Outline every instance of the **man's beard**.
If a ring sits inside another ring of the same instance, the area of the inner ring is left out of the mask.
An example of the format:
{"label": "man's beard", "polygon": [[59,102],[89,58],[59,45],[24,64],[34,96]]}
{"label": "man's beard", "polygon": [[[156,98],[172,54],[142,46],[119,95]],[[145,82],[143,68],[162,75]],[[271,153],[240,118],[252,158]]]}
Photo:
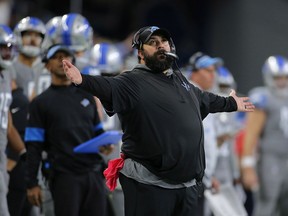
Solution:
{"label": "man's beard", "polygon": [[164,51],[162,50],[160,50],[156,52],[151,56],[147,55],[148,54],[144,52],[143,54],[144,56],[144,60],[147,67],[150,68],[152,73],[161,73],[166,70],[170,68],[172,68],[171,67],[173,63],[173,59],[166,56],[164,56]]}

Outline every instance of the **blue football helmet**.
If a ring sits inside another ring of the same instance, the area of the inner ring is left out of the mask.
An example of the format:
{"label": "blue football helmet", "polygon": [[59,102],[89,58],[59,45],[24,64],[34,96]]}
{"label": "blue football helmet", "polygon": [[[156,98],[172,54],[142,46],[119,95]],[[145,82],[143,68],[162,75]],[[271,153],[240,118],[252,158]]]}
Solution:
{"label": "blue football helmet", "polygon": [[123,70],[124,64],[123,58],[122,54],[115,44],[104,42],[100,43],[95,44],[91,50],[90,55],[90,64],[98,68],[101,72],[102,73],[110,74],[119,73]]}
{"label": "blue football helmet", "polygon": [[46,28],[46,35],[45,40],[43,43],[43,47],[44,49],[48,49],[51,46],[55,44],[59,44],[62,43],[61,38],[61,31],[62,27],[61,24],[62,16],[55,16],[48,21],[45,26]]}
{"label": "blue football helmet", "polygon": [[[31,57],[35,57],[41,53],[41,47],[46,33],[46,29],[44,23],[39,19],[35,17],[25,17],[19,21],[14,29],[14,34],[16,38],[19,51],[24,54]],[[38,46],[23,45],[22,40],[23,32],[27,32],[25,31],[31,31],[36,32],[40,34],[42,38],[42,40]]]}
{"label": "blue football helmet", "polygon": [[68,13],[70,14],[66,14],[62,17],[61,24],[62,29],[61,36],[61,43],[65,44],[65,45],[69,46],[70,49],[77,52],[78,51],[83,51],[87,50],[92,47],[93,43],[93,30],[89,23],[87,19],[81,15],[76,13]]}
{"label": "blue football helmet", "polygon": [[16,39],[10,27],[6,25],[0,24],[0,65],[2,68],[6,68],[12,65],[12,61],[15,53],[15,49]]}

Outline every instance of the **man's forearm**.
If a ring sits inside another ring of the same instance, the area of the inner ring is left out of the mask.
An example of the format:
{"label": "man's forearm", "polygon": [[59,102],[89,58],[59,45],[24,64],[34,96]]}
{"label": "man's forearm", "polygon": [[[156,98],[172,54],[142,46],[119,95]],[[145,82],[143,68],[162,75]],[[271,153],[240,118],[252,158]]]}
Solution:
{"label": "man's forearm", "polygon": [[28,142],[26,143],[27,147],[27,157],[26,161],[27,169],[26,175],[27,185],[28,188],[32,188],[38,185],[38,178],[37,178],[40,165],[42,158],[42,154],[43,148],[42,144],[44,143],[36,142]]}

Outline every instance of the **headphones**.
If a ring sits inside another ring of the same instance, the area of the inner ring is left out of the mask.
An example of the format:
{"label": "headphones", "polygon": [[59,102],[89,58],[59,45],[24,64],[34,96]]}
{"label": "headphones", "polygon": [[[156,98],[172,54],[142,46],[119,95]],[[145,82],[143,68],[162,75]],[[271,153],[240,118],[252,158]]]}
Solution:
{"label": "headphones", "polygon": [[205,54],[201,52],[197,52],[191,56],[189,60],[189,62],[192,68],[192,71],[195,71],[199,69],[197,66],[197,63],[199,59],[206,55],[207,54]]}
{"label": "headphones", "polygon": [[132,48],[141,49],[144,43],[146,42],[147,38],[151,38],[150,37],[155,31],[160,30],[167,33],[166,35],[170,37],[166,38],[169,40],[170,48],[172,53],[176,54],[176,48],[174,43],[168,31],[164,29],[162,29],[156,26],[147,26],[138,30],[134,35],[132,42]]}
{"label": "headphones", "polygon": [[140,35],[146,30],[150,28],[151,27],[144,27],[140,29],[134,34],[134,36],[132,42],[132,48],[141,49],[141,48],[143,44],[142,40],[140,40]]}

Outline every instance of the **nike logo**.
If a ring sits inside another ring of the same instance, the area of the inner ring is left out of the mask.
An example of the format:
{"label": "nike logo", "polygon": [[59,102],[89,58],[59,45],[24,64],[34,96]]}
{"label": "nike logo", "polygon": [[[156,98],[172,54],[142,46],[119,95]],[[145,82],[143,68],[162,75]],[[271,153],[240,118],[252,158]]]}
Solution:
{"label": "nike logo", "polygon": [[14,114],[20,110],[20,108],[18,107],[13,108],[11,109],[11,113]]}

